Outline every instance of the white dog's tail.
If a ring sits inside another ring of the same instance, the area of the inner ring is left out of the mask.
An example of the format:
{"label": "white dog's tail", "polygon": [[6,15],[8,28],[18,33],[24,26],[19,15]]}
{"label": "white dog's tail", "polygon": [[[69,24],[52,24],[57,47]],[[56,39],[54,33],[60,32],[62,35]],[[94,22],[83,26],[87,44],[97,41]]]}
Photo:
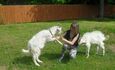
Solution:
{"label": "white dog's tail", "polygon": [[25,53],[29,53],[29,50],[22,49],[22,52]]}

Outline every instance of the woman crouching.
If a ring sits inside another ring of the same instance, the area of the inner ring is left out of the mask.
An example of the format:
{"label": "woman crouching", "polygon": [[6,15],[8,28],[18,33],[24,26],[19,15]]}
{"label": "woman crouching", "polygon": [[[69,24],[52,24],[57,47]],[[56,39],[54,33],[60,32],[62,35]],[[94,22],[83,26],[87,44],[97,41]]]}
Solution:
{"label": "woman crouching", "polygon": [[60,59],[58,60],[61,61],[64,57],[66,49],[67,50],[69,50],[69,54],[71,58],[75,58],[76,57],[78,44],[80,35],[79,30],[79,25],[74,21],[71,25],[69,30],[66,31],[62,37],[61,35],[61,38],[64,43],[62,50]]}

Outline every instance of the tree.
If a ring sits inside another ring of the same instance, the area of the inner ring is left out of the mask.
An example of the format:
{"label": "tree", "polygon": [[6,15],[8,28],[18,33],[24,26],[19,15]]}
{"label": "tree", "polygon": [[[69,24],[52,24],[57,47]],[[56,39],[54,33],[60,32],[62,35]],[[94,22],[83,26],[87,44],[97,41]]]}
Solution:
{"label": "tree", "polygon": [[115,0],[108,0],[109,5],[110,4],[114,4],[115,6]]}
{"label": "tree", "polygon": [[100,0],[100,5],[99,10],[100,12],[99,11],[100,18],[103,18],[104,16],[104,0]]}

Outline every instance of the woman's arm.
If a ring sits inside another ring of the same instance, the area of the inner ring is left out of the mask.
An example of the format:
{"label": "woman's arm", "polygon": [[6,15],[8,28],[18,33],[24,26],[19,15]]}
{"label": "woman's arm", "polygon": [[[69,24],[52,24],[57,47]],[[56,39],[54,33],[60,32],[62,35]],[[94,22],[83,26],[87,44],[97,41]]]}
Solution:
{"label": "woman's arm", "polygon": [[63,32],[65,33],[59,36],[55,36],[53,37],[59,40],[61,37],[65,36],[66,32]]}
{"label": "woman's arm", "polygon": [[67,43],[71,45],[73,45],[75,43],[79,36],[79,34],[77,34],[77,37],[76,35],[72,41],[68,41],[68,40],[62,37],[62,40]]}

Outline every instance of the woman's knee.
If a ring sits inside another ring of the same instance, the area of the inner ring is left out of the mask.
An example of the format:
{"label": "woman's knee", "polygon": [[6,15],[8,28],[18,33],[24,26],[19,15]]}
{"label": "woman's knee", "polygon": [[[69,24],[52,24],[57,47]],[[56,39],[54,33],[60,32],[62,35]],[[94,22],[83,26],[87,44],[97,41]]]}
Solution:
{"label": "woman's knee", "polygon": [[63,46],[64,49],[67,49],[68,47],[67,43],[66,45],[65,43]]}
{"label": "woman's knee", "polygon": [[72,49],[69,54],[70,54],[71,59],[72,58],[76,58],[77,50],[76,49]]}

